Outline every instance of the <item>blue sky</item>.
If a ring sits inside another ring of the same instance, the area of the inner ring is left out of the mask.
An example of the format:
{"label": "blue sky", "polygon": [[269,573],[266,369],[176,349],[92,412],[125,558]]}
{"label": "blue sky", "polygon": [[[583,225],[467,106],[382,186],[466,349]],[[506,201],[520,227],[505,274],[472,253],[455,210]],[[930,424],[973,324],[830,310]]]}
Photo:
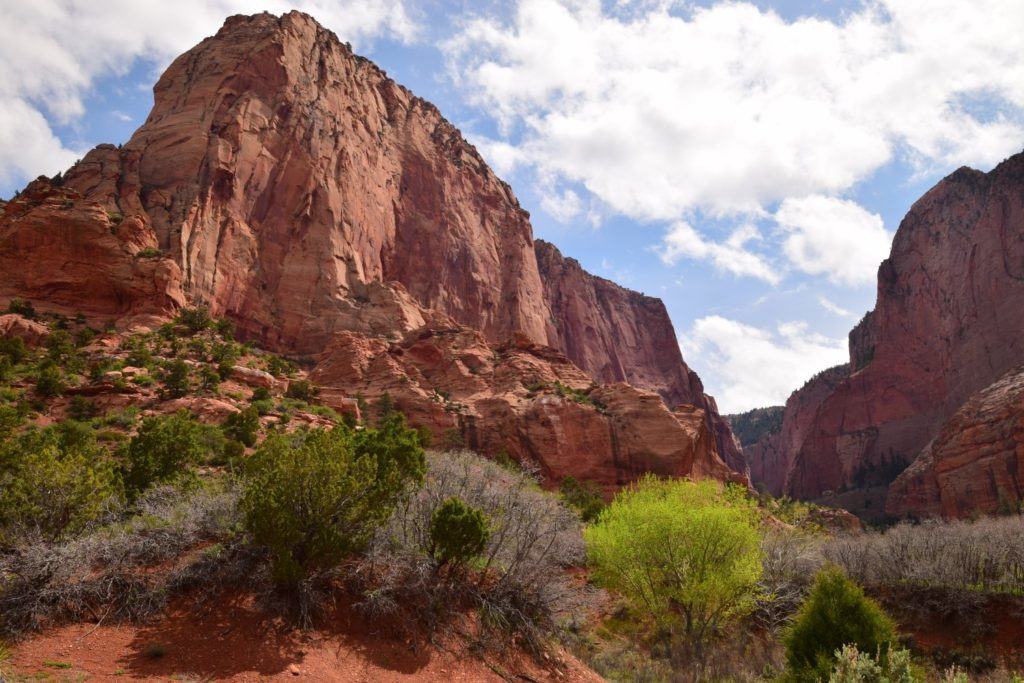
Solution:
{"label": "blue sky", "polygon": [[97,143],[126,141],[152,106],[151,87],[167,61],[216,29],[229,13],[296,8],[310,12],[414,92],[430,100],[474,142],[531,213],[536,236],[552,241],[591,271],[666,301],[687,359],[726,412],[781,402],[815,372],[845,359],[847,330],[874,304],[874,274],[902,217],[917,196],[961,164],[987,169],[1024,146],[1024,7],[1020,0],[942,0],[683,2],[668,0],[521,0],[488,3],[433,0],[180,0],[176,3],[68,0],[2,1],[9,37],[0,48],[0,196],[7,196],[36,174],[56,172]]}

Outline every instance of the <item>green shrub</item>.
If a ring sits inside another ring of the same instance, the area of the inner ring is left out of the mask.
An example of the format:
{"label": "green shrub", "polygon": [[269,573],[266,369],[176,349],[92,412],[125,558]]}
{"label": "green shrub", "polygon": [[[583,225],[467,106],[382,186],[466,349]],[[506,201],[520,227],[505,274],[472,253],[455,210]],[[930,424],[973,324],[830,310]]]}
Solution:
{"label": "green shrub", "polygon": [[4,355],[0,355],[0,382],[4,382],[8,381],[12,374],[13,368],[13,364],[8,356]]}
{"label": "green shrub", "polygon": [[97,332],[90,327],[84,327],[75,332],[75,345],[78,347],[82,347],[87,345],[95,339]]}
{"label": "green shrub", "polygon": [[4,337],[0,339],[0,356],[6,356],[11,362],[13,366],[24,361],[28,354],[28,350],[23,339],[16,337]]}
{"label": "green shrub", "polygon": [[262,387],[258,387],[254,389],[250,400],[254,402],[270,400],[271,396],[269,389]]}
{"label": "green shrub", "polygon": [[187,394],[191,388],[190,379],[190,370],[188,364],[179,359],[169,363],[165,369],[164,382],[168,395],[172,397],[181,397]]}
{"label": "green shrub", "polygon": [[582,520],[589,523],[595,521],[606,505],[598,487],[592,482],[581,482],[569,475],[563,479],[560,485],[560,493],[564,501],[578,512]]}
{"label": "green shrub", "polygon": [[423,424],[416,427],[417,434],[421,446],[428,449],[431,445],[433,440],[433,434],[431,430]]}
{"label": "green shrub", "polygon": [[277,377],[289,376],[293,370],[292,364],[288,361],[276,355],[270,355],[267,359],[267,369],[269,373]]}
{"label": "green shrub", "polygon": [[79,533],[109,510],[120,496],[120,482],[115,468],[102,448],[97,445],[90,431],[49,429],[42,431],[31,431],[0,444],[0,546],[8,545],[23,537],[37,537],[51,541]]}
{"label": "green shrub", "polygon": [[249,447],[255,446],[260,426],[259,413],[256,407],[252,406],[228,416],[223,425],[224,434],[228,439],[237,441]]}
{"label": "green shrub", "polygon": [[289,383],[286,393],[286,397],[304,401],[313,401],[318,393],[318,389],[313,383],[308,380],[296,380]]}
{"label": "green shrub", "polygon": [[123,450],[124,481],[127,494],[132,500],[155,483],[167,483],[186,475],[190,467],[200,462],[209,451],[204,428],[187,411],[180,411],[172,415],[146,418],[138,432]]}
{"label": "green shrub", "polygon": [[445,500],[433,513],[430,524],[430,554],[438,561],[440,566],[448,565],[453,568],[460,568],[479,555],[485,548],[490,535],[486,518],[481,511],[468,505],[455,496]]}
{"label": "green shrub", "polygon": [[886,656],[890,643],[896,639],[895,625],[876,602],[865,596],[863,590],[848,578],[837,567],[826,567],[819,572],[809,596],[798,612],[793,623],[784,638],[789,676],[796,681],[817,681],[828,677],[835,663],[835,655],[844,645],[855,645],[860,652],[879,652],[881,656]]}
{"label": "green shrub", "polygon": [[650,613],[669,640],[680,634],[700,665],[704,661],[704,643],[728,620],[744,615],[753,609],[762,568],[756,510],[745,497],[712,481],[665,480],[648,476],[618,494],[595,524],[584,530],[588,553],[597,582],[624,595],[638,610]]}
{"label": "green shrub", "polygon": [[340,426],[330,431],[316,430],[296,435],[271,435],[246,462],[244,489],[240,503],[247,526],[256,542],[267,547],[271,554],[275,580],[284,585],[293,586],[333,566],[347,556],[364,548],[378,526],[388,519],[395,505],[410,483],[423,481],[425,457],[414,432],[406,428],[400,416],[377,429],[368,429],[356,432]]}
{"label": "green shrub", "polygon": [[7,310],[10,313],[18,314],[29,319],[34,319],[36,316],[36,312],[32,303],[26,299],[18,298],[12,298],[9,303]]}
{"label": "green shrub", "polygon": [[50,359],[58,363],[75,352],[75,346],[71,336],[68,332],[62,329],[58,329],[51,332],[46,339],[45,345]]}
{"label": "green shrub", "polygon": [[37,376],[35,387],[37,394],[42,397],[55,397],[63,394],[66,388],[66,384],[61,369],[50,361],[46,361],[41,367]]}
{"label": "green shrub", "polygon": [[188,329],[189,333],[193,335],[209,328],[213,322],[206,307],[199,306],[191,308],[182,308],[179,312],[176,318],[176,322],[184,326]]}
{"label": "green shrub", "polygon": [[273,412],[275,407],[273,401],[269,399],[262,400],[254,400],[250,405],[256,409],[260,416],[267,415]]}
{"label": "green shrub", "polygon": [[203,366],[200,371],[200,381],[203,389],[208,391],[215,392],[221,383],[222,379],[219,373],[209,366]]}
{"label": "green shrub", "polygon": [[11,435],[24,421],[24,417],[16,407],[12,406],[0,405],[0,443]]}
{"label": "green shrub", "polygon": [[235,361],[232,359],[224,359],[218,363],[216,371],[219,378],[223,381],[228,379],[231,375],[235,367]]}
{"label": "green shrub", "polygon": [[71,400],[68,409],[68,416],[73,420],[83,421],[91,419],[96,416],[98,412],[94,403],[88,398],[84,396],[74,396]]}
{"label": "green shrub", "polygon": [[245,452],[245,445],[239,441],[230,439],[225,442],[223,449],[223,454],[226,461],[230,462],[242,457]]}
{"label": "green shrub", "polygon": [[157,258],[163,256],[163,253],[159,248],[145,248],[141,250],[136,254],[136,258],[144,259],[153,258]]}
{"label": "green shrub", "polygon": [[131,366],[148,368],[153,365],[153,355],[152,351],[147,344],[145,338],[139,335],[134,335],[127,341],[126,345],[128,352],[126,359],[126,363]]}
{"label": "green shrub", "polygon": [[236,332],[236,327],[234,321],[224,318],[217,320],[214,324],[214,328],[218,335],[225,339],[234,340]]}

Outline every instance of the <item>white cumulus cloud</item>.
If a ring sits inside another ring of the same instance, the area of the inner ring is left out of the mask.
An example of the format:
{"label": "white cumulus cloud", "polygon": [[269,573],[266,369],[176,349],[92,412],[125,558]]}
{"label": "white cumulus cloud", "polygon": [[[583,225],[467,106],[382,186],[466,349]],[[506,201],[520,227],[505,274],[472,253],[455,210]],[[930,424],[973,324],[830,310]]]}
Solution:
{"label": "white cumulus cloud", "polygon": [[793,266],[806,273],[824,276],[836,284],[852,286],[874,284],[878,265],[888,255],[893,235],[884,229],[882,218],[851,201],[821,196],[784,200],[774,215],[774,219],[785,233],[783,251]]}
{"label": "white cumulus cloud", "polygon": [[778,325],[775,330],[761,328],[719,316],[707,316],[697,320],[680,341],[685,360],[705,379],[708,391],[714,395],[723,413],[736,413],[759,407],[783,404],[794,389],[817,372],[848,360],[846,341],[811,332],[804,322],[789,322]]}
{"label": "white cumulus cloud", "polygon": [[[680,2],[603,3],[599,0],[517,0],[508,18],[477,17],[444,45],[453,75],[472,101],[491,113],[505,142],[515,147],[517,165],[533,169],[546,185],[553,179],[588,190],[605,209],[636,219],[698,223],[700,217],[735,217],[737,224],[770,215],[781,202],[787,230],[785,253],[795,267],[850,285],[871,279],[886,238],[884,228],[840,198],[893,159],[920,175],[962,164],[987,167],[1024,147],[1024,3],[1019,0],[869,0],[834,19],[806,17],[791,21],[749,2],[722,1],[703,8]],[[749,255],[701,247],[685,226],[670,230],[663,250],[671,257],[711,258],[768,281],[768,270]],[[850,227],[865,239],[846,261]],[[812,210],[823,218],[827,209],[836,222],[810,224]]]}
{"label": "white cumulus cloud", "polygon": [[740,276],[748,276],[757,278],[776,285],[780,280],[780,276],[763,257],[747,248],[749,242],[762,240],[761,234],[755,226],[749,224],[739,227],[723,242],[715,242],[704,238],[694,228],[684,221],[676,221],[664,236],[660,257],[666,264],[674,264],[682,257],[709,261],[718,269]]}

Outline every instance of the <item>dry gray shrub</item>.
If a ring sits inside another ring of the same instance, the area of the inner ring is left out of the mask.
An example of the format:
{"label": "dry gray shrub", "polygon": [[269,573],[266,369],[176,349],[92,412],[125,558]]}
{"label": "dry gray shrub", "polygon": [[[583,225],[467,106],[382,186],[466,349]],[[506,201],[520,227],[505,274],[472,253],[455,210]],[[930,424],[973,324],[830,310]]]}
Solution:
{"label": "dry gray shrub", "polygon": [[992,593],[1024,593],[1024,516],[986,518],[976,521],[950,521],[930,520],[918,524],[902,523],[882,533],[871,533],[837,538],[825,546],[825,557],[843,568],[848,574],[863,584],[880,586],[903,584],[951,588],[963,588]]}
{"label": "dry gray shrub", "polygon": [[821,552],[821,539],[795,529],[779,528],[766,532],[762,540],[762,575],[759,584],[759,597],[752,616],[756,623],[770,632],[776,632],[788,623],[803,601],[809,591],[815,575],[824,562]]}
{"label": "dry gray shrub", "polygon": [[[226,539],[237,522],[237,495],[232,489],[202,488],[185,493],[172,486],[152,488],[137,504],[137,513],[122,523],[110,525],[75,539],[56,543],[34,542],[21,545],[0,557],[0,635],[12,639],[48,623],[86,618],[115,620],[140,618],[153,614],[164,606],[167,596],[180,588],[197,583],[198,575],[189,565],[166,567],[167,571],[151,571],[155,567],[174,562],[201,544]],[[198,565],[223,559],[222,549],[215,546],[193,558]]]}
{"label": "dry gray shrub", "polygon": [[[440,626],[456,609],[477,608],[489,633],[500,632],[518,635],[532,648],[539,650],[549,634],[556,630],[559,621],[581,606],[581,590],[574,586],[564,569],[583,563],[584,551],[579,517],[555,497],[541,490],[534,478],[527,473],[514,472],[470,452],[429,453],[426,482],[399,505],[389,522],[379,531],[367,552],[350,571],[364,597],[362,606],[371,616],[410,619],[429,630]],[[469,572],[447,573],[428,552],[430,521],[435,510],[450,497],[457,497],[486,514],[490,531],[488,544]]]}
{"label": "dry gray shrub", "polygon": [[966,628],[982,632],[991,625],[984,623],[981,608],[989,597],[995,594],[1024,595],[1024,516],[1014,516],[955,521],[929,520],[918,524],[902,523],[886,531],[836,538],[823,547],[826,558],[839,566],[860,583],[881,593],[887,605],[923,618],[940,617],[954,620]]}

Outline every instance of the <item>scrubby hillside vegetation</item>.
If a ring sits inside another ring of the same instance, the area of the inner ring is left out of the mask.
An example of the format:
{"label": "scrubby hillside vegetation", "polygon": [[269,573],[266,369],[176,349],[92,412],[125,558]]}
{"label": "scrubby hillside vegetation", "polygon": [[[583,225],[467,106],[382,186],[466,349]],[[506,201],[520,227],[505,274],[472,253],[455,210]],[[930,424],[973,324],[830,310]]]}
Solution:
{"label": "scrubby hillside vegetation", "polygon": [[[0,355],[0,628],[4,674],[15,678],[57,671],[85,674],[172,675],[191,653],[180,639],[167,644],[169,620],[185,618],[206,625],[210,611],[245,605],[216,621],[243,640],[260,638],[240,618],[273,625],[280,639],[373,627],[374,638],[436,652],[458,647],[457,662],[480,662],[474,676],[666,681],[675,680],[1014,680],[1012,670],[1023,664],[1019,637],[1024,631],[1024,527],[1020,516],[951,523],[902,524],[883,532],[864,532],[844,514],[722,483],[646,476],[608,501],[598,485],[569,478],[547,491],[536,473],[466,451],[433,449],[428,431],[411,429],[386,396],[343,416],[322,405],[301,364],[234,341],[232,326],[194,308],[148,333],[93,329],[86,319],[37,314],[29,302],[15,301],[5,318]],[[250,669],[262,675],[301,673],[330,678],[337,672],[306,648],[274,661],[204,669],[206,677],[227,678]],[[67,627],[85,644],[118,625],[138,630],[131,645],[111,646],[108,669],[90,660],[39,655],[68,640]],[[419,661],[410,672],[430,677],[428,664]]]}

